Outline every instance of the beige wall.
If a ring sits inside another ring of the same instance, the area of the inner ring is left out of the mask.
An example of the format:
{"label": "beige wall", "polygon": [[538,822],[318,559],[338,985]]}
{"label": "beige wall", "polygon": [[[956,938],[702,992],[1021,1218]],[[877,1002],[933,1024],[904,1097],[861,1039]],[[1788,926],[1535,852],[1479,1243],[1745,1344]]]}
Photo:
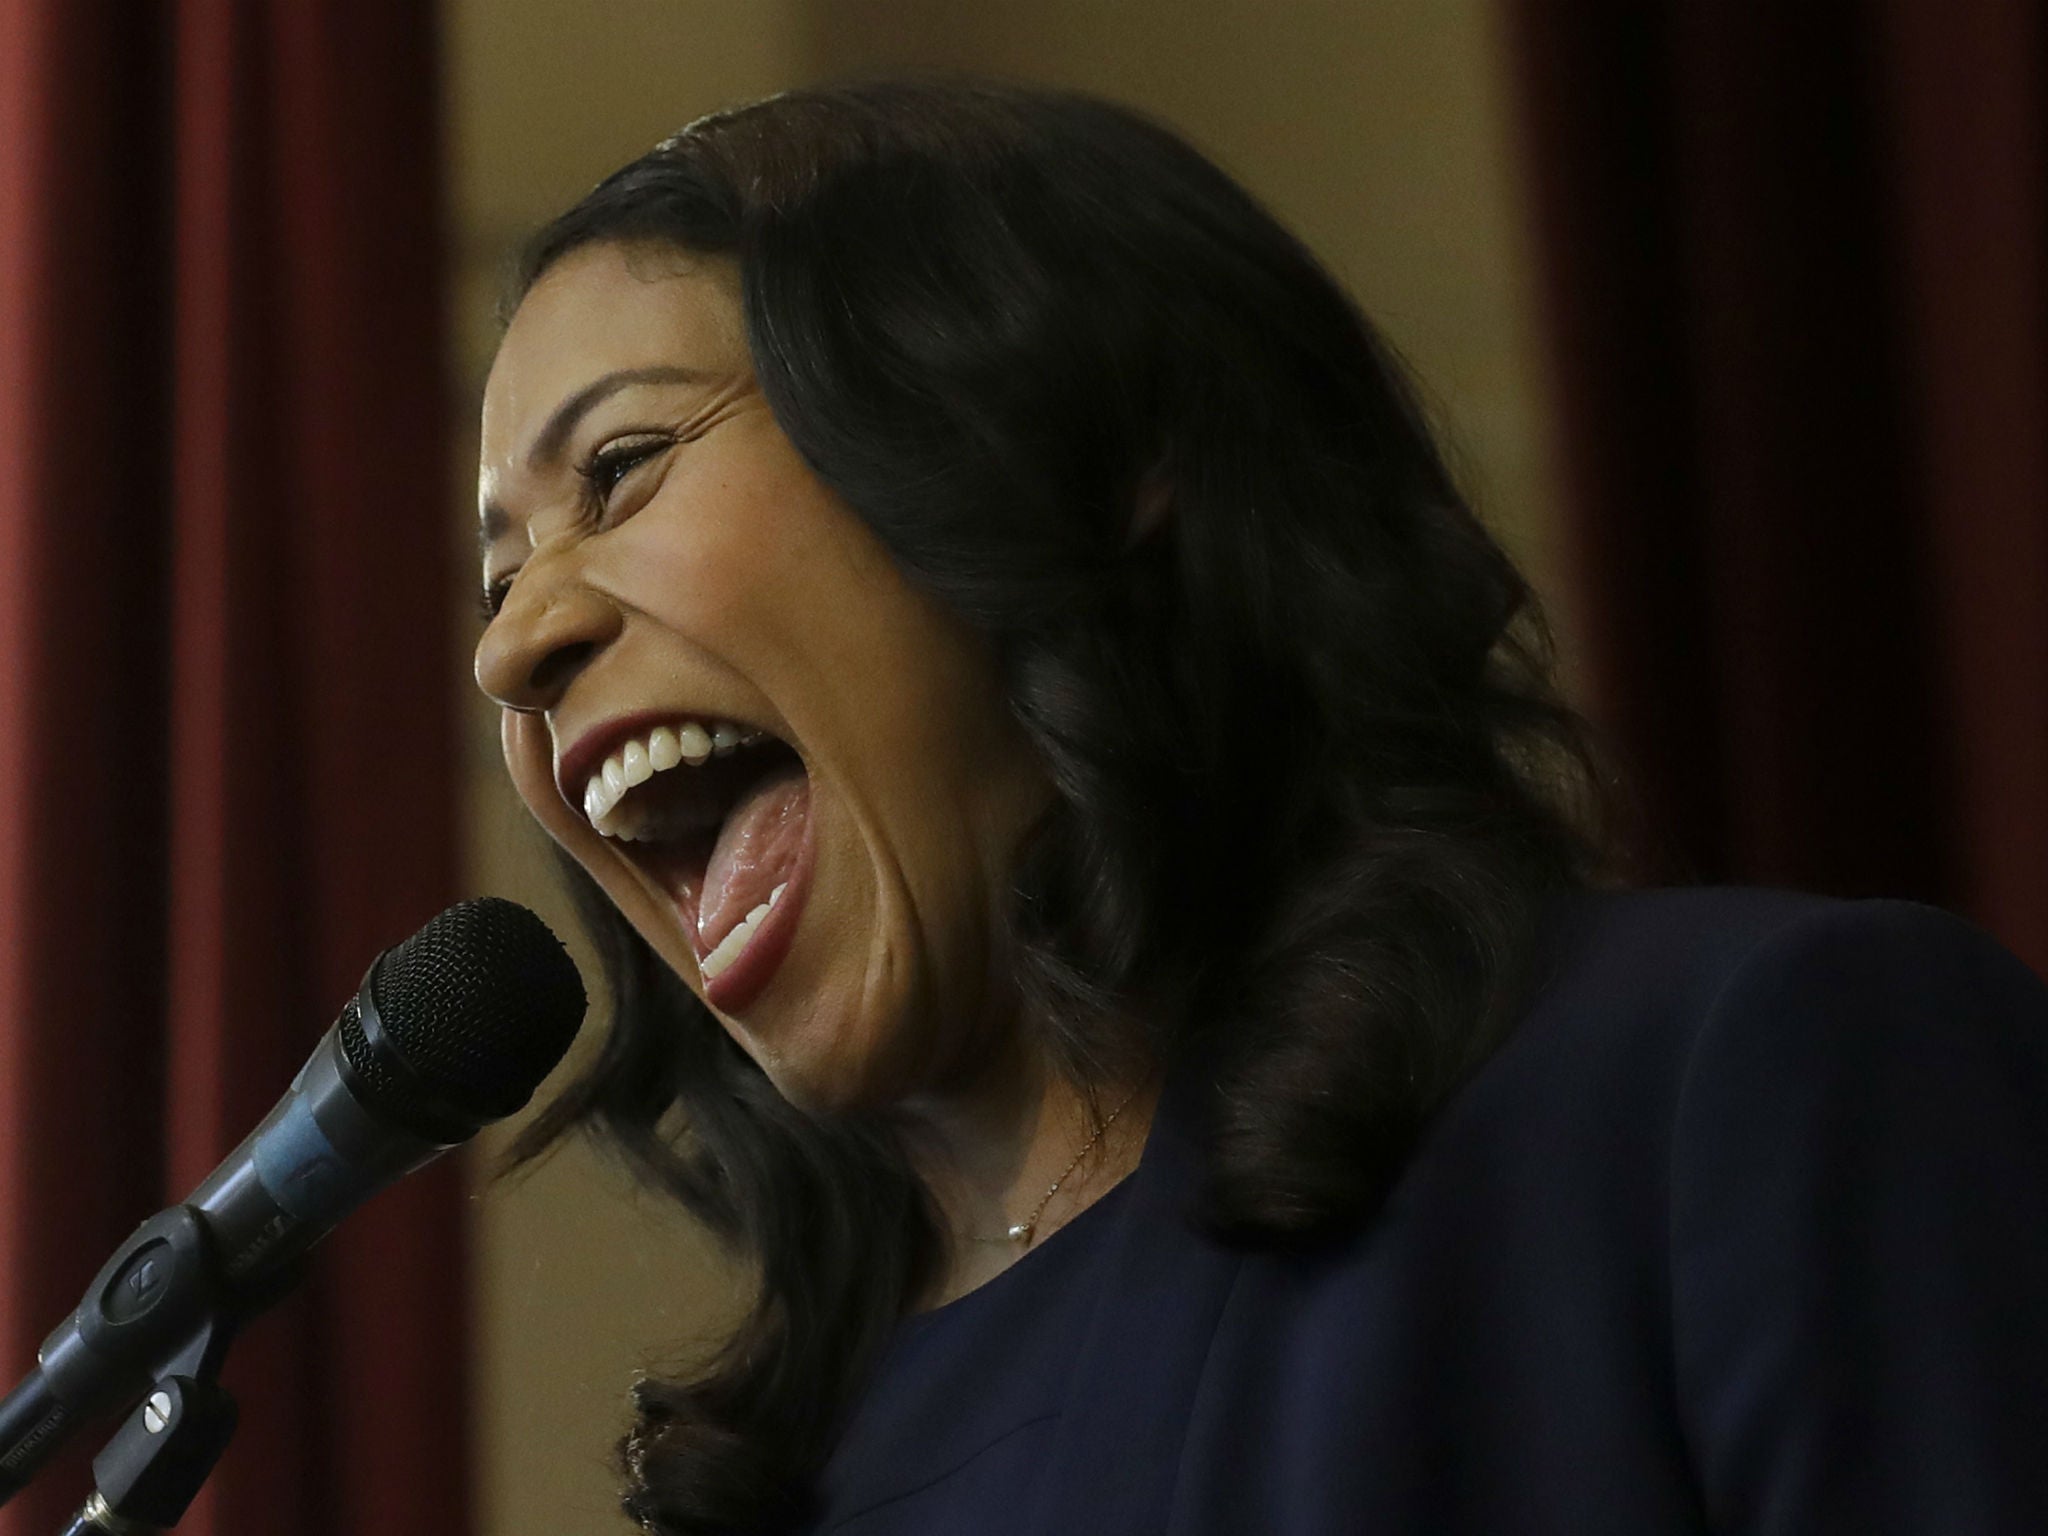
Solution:
{"label": "beige wall", "polygon": [[[496,281],[510,243],[614,166],[704,110],[833,74],[901,67],[955,68],[1072,85],[1115,96],[1175,123],[1268,201],[1353,290],[1419,372],[1471,494],[1547,595],[1566,638],[1531,320],[1528,264],[1492,6],[1476,0],[445,0],[457,268],[452,274],[465,415],[488,365]],[[693,1234],[581,1148],[569,1148],[522,1182],[478,1188],[479,1507],[485,1536],[551,1536],[626,1528],[613,1511],[608,1456],[631,1375],[714,1326],[730,1289],[715,1260]],[[536,842],[497,773],[488,711],[474,709],[473,882],[526,901],[561,921]],[[469,539],[460,494],[451,498],[451,536]]]}

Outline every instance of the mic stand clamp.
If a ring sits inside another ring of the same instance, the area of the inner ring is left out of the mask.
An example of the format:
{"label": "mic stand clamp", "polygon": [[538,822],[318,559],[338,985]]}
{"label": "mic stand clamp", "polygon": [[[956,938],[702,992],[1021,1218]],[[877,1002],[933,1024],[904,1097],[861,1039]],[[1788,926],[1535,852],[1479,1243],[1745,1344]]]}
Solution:
{"label": "mic stand clamp", "polygon": [[92,1464],[96,1489],[66,1527],[62,1536],[136,1536],[177,1524],[225,1450],[237,1422],[237,1404],[216,1379],[234,1329],[217,1316],[207,1318],[167,1364],[165,1370]]}
{"label": "mic stand clamp", "polygon": [[97,1488],[65,1529],[63,1536],[134,1536],[175,1525],[181,1519],[228,1444],[238,1413],[232,1397],[215,1383],[169,1375],[159,1381],[92,1463]]}

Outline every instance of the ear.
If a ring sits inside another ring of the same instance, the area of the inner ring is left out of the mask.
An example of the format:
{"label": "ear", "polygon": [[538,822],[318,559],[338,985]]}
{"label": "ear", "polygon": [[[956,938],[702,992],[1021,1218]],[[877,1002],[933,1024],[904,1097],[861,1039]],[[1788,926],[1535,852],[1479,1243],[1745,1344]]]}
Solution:
{"label": "ear", "polygon": [[1139,482],[1125,546],[1127,552],[1145,543],[1166,520],[1172,508],[1174,488],[1168,475],[1166,458],[1162,456]]}

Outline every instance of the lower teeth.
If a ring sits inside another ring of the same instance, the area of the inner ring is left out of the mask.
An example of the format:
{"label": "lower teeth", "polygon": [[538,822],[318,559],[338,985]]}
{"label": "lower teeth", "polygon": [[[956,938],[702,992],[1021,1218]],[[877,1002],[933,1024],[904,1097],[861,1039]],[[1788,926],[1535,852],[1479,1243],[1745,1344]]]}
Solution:
{"label": "lower teeth", "polygon": [[765,901],[752,910],[700,963],[700,972],[707,982],[721,974],[738,956],[787,887],[785,882],[776,886]]}

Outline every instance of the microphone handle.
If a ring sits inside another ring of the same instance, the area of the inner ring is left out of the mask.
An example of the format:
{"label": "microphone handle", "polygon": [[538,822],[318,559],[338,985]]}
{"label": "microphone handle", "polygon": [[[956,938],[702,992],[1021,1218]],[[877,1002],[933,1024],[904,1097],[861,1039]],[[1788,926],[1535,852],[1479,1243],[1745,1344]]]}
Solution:
{"label": "microphone handle", "polygon": [[398,1127],[365,1106],[335,1029],[324,1036],[269,1116],[190,1194],[185,1203],[201,1216],[224,1279],[237,1288],[302,1255],[368,1197],[447,1151],[452,1142],[430,1140]]}
{"label": "microphone handle", "polygon": [[37,1370],[0,1401],[0,1445],[9,1448],[0,1459],[0,1505],[25,1486],[65,1427],[69,1412],[57,1399],[41,1371]]}

